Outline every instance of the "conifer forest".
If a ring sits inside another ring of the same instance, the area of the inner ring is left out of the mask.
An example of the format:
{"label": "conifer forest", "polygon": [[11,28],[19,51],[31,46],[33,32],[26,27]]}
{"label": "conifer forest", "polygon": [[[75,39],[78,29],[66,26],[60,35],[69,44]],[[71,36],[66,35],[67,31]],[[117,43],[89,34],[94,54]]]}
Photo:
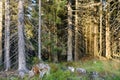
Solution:
{"label": "conifer forest", "polygon": [[120,0],[0,0],[0,80],[120,80]]}

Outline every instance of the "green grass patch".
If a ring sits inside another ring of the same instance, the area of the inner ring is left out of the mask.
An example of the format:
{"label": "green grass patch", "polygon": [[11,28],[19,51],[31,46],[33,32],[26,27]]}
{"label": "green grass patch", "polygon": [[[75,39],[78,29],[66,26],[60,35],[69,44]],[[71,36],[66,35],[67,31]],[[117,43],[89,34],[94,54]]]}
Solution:
{"label": "green grass patch", "polygon": [[[68,66],[73,66],[75,68],[82,68],[87,70],[87,72],[91,72],[93,71],[98,72],[100,77],[100,78],[99,78],[96,78],[96,80],[102,80],[100,79],[101,78],[103,78],[105,80],[120,80],[120,63],[108,60],[103,60],[105,61],[101,60],[93,59],[91,60],[83,61],[73,62],[69,62],[53,63],[47,63],[50,65],[51,69],[51,71],[49,75],[45,75],[42,79],[39,78],[39,76],[34,76],[34,77],[29,79],[28,76],[25,76],[23,80],[86,80],[90,80],[90,78],[88,74],[84,75],[78,75],[76,72],[72,73],[68,70],[67,69]],[[20,78],[12,76],[12,77],[10,76],[6,78],[0,78],[0,80],[21,80]]]}

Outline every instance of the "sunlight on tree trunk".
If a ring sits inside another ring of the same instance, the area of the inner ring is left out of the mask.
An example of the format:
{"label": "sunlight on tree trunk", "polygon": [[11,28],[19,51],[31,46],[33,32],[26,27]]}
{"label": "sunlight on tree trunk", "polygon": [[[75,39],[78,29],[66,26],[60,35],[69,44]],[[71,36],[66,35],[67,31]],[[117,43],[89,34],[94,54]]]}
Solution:
{"label": "sunlight on tree trunk", "polygon": [[78,41],[79,43],[78,38],[78,16],[77,12],[78,14],[77,8],[78,10],[78,0],[76,0],[75,4],[76,6],[75,19],[75,48],[74,57],[75,61],[78,61],[78,56],[79,58],[78,53]]}
{"label": "sunlight on tree trunk", "polygon": [[110,18],[110,14],[109,16],[110,12],[109,14],[109,8],[110,8],[108,3],[106,13],[106,56],[108,59],[111,58],[111,48],[110,43],[111,45],[110,40],[111,40],[110,37],[110,22],[109,24]]}
{"label": "sunlight on tree trunk", "polygon": [[102,24],[102,0],[101,1],[100,10],[99,8],[100,12],[100,46],[99,55],[102,56],[102,35],[103,31]]}
{"label": "sunlight on tree trunk", "polygon": [[67,45],[68,49],[67,54],[67,61],[73,61],[72,50],[73,50],[72,47],[72,39],[73,41],[72,36],[72,7],[71,9],[72,2],[73,1],[69,0],[68,5],[68,40]]}
{"label": "sunlight on tree trunk", "polygon": [[[91,10],[90,15],[91,13],[90,19],[89,17],[90,21],[90,27],[89,25],[90,32],[89,36],[90,34],[89,38],[90,36],[90,40],[89,47],[90,55],[93,55],[94,51],[93,53],[94,50],[93,47],[94,49],[93,45],[94,47],[94,42],[93,38],[94,40],[93,34],[94,30],[93,32],[94,29],[93,24],[93,19],[94,17],[92,13],[91,15],[92,12]],[[91,0],[91,3],[94,4],[94,0]],[[92,6],[91,9],[94,9],[94,6]]]}
{"label": "sunlight on tree trunk", "polygon": [[98,24],[94,24],[94,56],[97,57],[99,56],[98,51]]}

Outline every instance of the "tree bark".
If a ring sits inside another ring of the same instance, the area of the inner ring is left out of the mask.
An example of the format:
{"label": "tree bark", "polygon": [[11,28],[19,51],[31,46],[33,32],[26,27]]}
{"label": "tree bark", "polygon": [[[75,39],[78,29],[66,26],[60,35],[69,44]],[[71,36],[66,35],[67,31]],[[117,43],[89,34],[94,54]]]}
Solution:
{"label": "tree bark", "polygon": [[[49,57],[49,61],[52,61],[52,57],[51,50],[51,44],[50,44],[48,46]],[[49,36],[49,40],[48,38],[49,43],[52,43],[51,42],[51,31],[49,30],[48,34]]]}
{"label": "tree bark", "polygon": [[3,5],[3,4],[2,0],[0,0],[0,66],[2,63],[2,27],[3,29],[2,24],[2,20],[3,16],[2,18],[3,13],[2,15],[3,11],[2,13]]}
{"label": "tree bark", "polygon": [[[94,42],[93,38],[94,40],[93,33],[94,32],[93,29],[94,31],[93,24],[93,15],[91,13],[92,11],[89,13],[91,14],[90,18],[90,24],[89,29],[90,31],[89,36],[90,34],[89,38],[90,40],[89,45],[89,49],[90,53],[88,54],[93,55],[94,51],[93,47],[94,49]],[[91,3],[94,4],[94,0],[91,0]],[[95,6],[90,7],[93,9],[94,7]]]}
{"label": "tree bark", "polygon": [[88,26],[85,26],[85,36],[86,48],[86,53],[87,55],[89,51],[88,48],[89,50],[88,45],[88,41],[89,43],[88,38]]}
{"label": "tree bark", "polygon": [[75,48],[74,57],[75,61],[78,61],[78,56],[79,58],[78,53],[78,49],[79,51],[78,46],[78,41],[79,43],[78,38],[78,16],[77,12],[78,14],[77,8],[78,10],[78,0],[76,0],[75,4],[76,6],[75,19]]}
{"label": "tree bark", "polygon": [[[100,47],[99,54],[101,57],[102,53],[102,45],[103,47],[102,42],[102,36],[103,38],[102,34],[103,30],[102,25],[102,3],[100,6]],[[101,4],[102,2],[102,0],[101,0]]]}
{"label": "tree bark", "polygon": [[10,6],[10,1],[9,0],[5,0],[5,47],[4,45],[5,51],[5,69],[7,72],[9,68],[10,70],[10,29],[9,31],[10,25],[10,13],[9,9],[10,11],[9,4]]}
{"label": "tree bark", "polygon": [[41,57],[41,0],[39,0],[39,22],[38,35],[38,57],[40,61],[42,60]]}
{"label": "tree bark", "polygon": [[98,25],[96,24],[94,24],[94,56],[97,57],[99,56],[98,51]]}
{"label": "tree bark", "polygon": [[[56,17],[57,17],[56,13],[56,9],[54,12],[54,49],[58,49],[57,42],[58,44],[57,37],[57,27],[55,21],[56,23]],[[55,51],[54,56],[54,62],[58,62],[58,51],[59,50]]]}
{"label": "tree bark", "polygon": [[72,43],[72,39],[73,41],[72,36],[72,7],[71,9],[72,2],[73,1],[69,0],[68,5],[68,40],[67,45],[68,49],[67,54],[67,61],[73,61],[72,50],[73,50],[72,45],[73,47]]}
{"label": "tree bark", "polygon": [[18,12],[19,10],[18,15],[18,55],[19,53],[18,57],[18,61],[19,65],[18,63],[18,69],[21,73],[23,71],[26,72],[27,71],[26,64],[25,51],[25,47],[24,34],[24,5],[23,7],[24,4],[24,0],[19,0],[18,7]]}
{"label": "tree bark", "polygon": [[110,36],[110,25],[109,20],[110,16],[109,13],[109,7],[110,9],[109,5],[107,5],[106,16],[106,56],[108,59],[111,58],[111,49]]}

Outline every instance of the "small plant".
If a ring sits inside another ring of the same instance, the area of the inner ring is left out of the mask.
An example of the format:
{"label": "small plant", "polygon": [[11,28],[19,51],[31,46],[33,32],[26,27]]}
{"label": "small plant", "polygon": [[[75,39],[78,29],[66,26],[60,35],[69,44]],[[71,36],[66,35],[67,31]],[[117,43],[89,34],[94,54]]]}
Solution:
{"label": "small plant", "polygon": [[39,61],[38,57],[34,57],[33,60],[34,61],[31,63],[36,64],[40,63],[40,59]]}

